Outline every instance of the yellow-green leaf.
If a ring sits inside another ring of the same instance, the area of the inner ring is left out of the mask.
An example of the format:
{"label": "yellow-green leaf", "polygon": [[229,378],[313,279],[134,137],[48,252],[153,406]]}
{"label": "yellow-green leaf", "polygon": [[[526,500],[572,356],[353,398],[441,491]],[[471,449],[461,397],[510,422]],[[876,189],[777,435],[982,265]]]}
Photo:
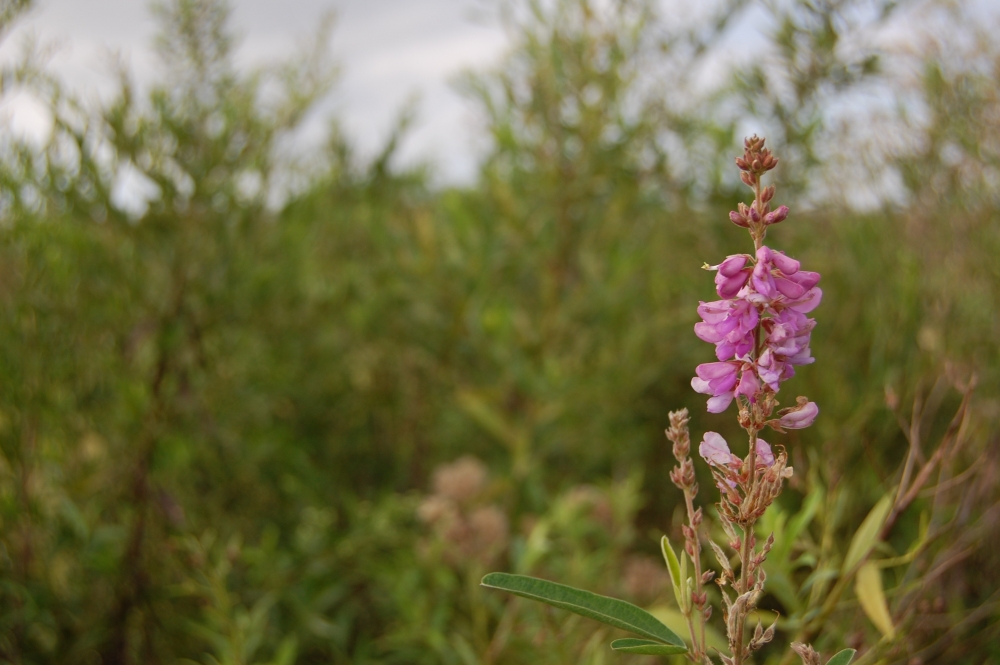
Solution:
{"label": "yellow-green leaf", "polygon": [[863,610],[870,620],[883,635],[891,639],[894,635],[894,628],[884,592],[880,568],[875,562],[869,561],[862,565],[857,574],[855,588],[856,594]]}
{"label": "yellow-green leaf", "polygon": [[842,574],[847,575],[862,561],[866,558],[876,544],[878,537],[887,517],[892,504],[892,492],[889,492],[878,501],[864,520],[852,539],[842,569]]}
{"label": "yellow-green leaf", "polygon": [[681,579],[680,564],[669,542],[668,538],[664,535],[661,540],[661,549],[672,580],[673,585],[678,588],[680,587]]}

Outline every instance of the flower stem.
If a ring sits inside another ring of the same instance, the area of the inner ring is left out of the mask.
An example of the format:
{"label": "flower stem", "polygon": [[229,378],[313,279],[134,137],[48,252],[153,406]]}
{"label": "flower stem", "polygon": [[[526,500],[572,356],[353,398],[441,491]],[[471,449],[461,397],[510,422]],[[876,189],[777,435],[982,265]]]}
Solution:
{"label": "flower stem", "polygon": [[[739,586],[738,590],[740,595],[748,593],[751,585],[750,564],[753,552],[752,545],[754,522],[750,522],[743,527],[743,537],[740,552],[741,565]],[[737,619],[737,634],[736,647],[733,654],[735,665],[742,665],[745,656],[744,631],[747,614],[750,608],[748,604],[743,606],[745,609]],[[748,496],[753,496],[756,482],[756,446],[757,432],[752,428],[749,432],[749,441],[750,449],[748,458],[750,466],[750,475]]]}
{"label": "flower stem", "polygon": [[[700,557],[700,541],[698,533],[698,526],[695,519],[695,510],[693,502],[694,494],[690,488],[685,488],[684,493],[689,523],[693,536],[691,542],[692,560],[694,568],[695,590],[696,597],[701,598],[703,586],[702,579],[702,571]],[[699,602],[697,608],[699,629],[700,635],[696,635],[690,613],[688,619],[694,651],[693,657],[696,662],[702,662],[702,656],[706,651],[704,606]]]}

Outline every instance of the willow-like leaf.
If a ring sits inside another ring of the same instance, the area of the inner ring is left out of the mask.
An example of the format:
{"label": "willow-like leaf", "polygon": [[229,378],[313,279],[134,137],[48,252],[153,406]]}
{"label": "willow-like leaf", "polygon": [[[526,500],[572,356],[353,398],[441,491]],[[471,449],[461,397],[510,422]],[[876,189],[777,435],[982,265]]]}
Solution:
{"label": "willow-like leaf", "polygon": [[686,649],[684,641],[651,614],[631,603],[533,577],[504,573],[490,573],[483,578],[481,585],[510,592],[520,596],[545,603],[655,640],[682,648],[682,654]]}

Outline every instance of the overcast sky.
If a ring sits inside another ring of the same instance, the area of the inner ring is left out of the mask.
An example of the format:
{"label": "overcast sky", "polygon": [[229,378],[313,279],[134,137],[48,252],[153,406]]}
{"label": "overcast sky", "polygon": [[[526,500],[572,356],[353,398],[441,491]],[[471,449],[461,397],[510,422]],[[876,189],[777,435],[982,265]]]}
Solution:
{"label": "overcast sky", "polygon": [[[402,107],[416,95],[418,102],[417,124],[402,149],[401,161],[432,160],[439,182],[468,182],[474,171],[479,132],[474,110],[449,84],[460,70],[485,67],[498,60],[504,49],[505,37],[498,24],[485,18],[483,0],[232,0],[233,26],[239,38],[238,59],[241,65],[252,66],[286,58],[295,52],[298,41],[314,34],[320,17],[332,10],[336,17],[332,51],[341,71],[340,81],[313,119],[317,132],[328,114],[339,116],[353,144],[368,155],[382,145]],[[107,95],[115,89],[109,60],[112,53],[122,53],[139,83],[155,80],[158,65],[151,47],[157,28],[147,3],[140,0],[36,0],[36,7],[19,22],[0,50],[0,57],[10,58],[26,36],[33,35],[56,49],[49,62],[52,69],[77,92],[88,96]],[[20,97],[0,107],[18,131],[39,133],[45,125],[37,109]]]}
{"label": "overcast sky", "polygon": [[[297,42],[314,34],[320,17],[332,10],[337,16],[332,49],[342,74],[338,86],[312,117],[307,135],[319,136],[329,115],[339,118],[353,145],[366,157],[383,145],[397,117],[408,100],[418,99],[416,125],[401,148],[401,164],[430,159],[439,183],[459,183],[471,181],[484,135],[475,108],[450,85],[457,73],[467,69],[482,69],[499,60],[507,41],[490,9],[498,0],[231,0],[234,30],[239,38],[238,63],[250,67],[286,59],[296,51]],[[116,87],[111,73],[111,53],[121,53],[140,85],[157,79],[157,63],[151,46],[158,27],[145,0],[35,0],[36,5],[0,46],[0,59],[11,59],[27,36],[33,35],[42,43],[56,46],[49,66],[77,92],[86,96],[109,95]],[[41,134],[45,130],[44,113],[22,95],[0,102],[0,116],[6,116],[18,132]],[[993,25],[1000,15],[999,0],[965,0],[959,5]],[[691,18],[694,5],[688,0],[672,0],[674,7],[684,9],[675,18]],[[896,23],[895,33],[907,34],[907,21]],[[746,34],[734,40],[733,49],[745,46]]]}

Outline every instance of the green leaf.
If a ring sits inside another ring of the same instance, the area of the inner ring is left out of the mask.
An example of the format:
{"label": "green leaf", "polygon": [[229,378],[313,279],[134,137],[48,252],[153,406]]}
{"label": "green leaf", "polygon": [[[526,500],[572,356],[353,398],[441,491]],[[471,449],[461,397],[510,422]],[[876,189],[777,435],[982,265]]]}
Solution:
{"label": "green leaf", "polygon": [[842,574],[846,575],[868,555],[874,547],[892,505],[892,491],[882,497],[871,510],[853,537],[842,567]]}
{"label": "green leaf", "polygon": [[857,651],[853,649],[844,649],[836,654],[828,661],[826,665],[849,665]]}
{"label": "green leaf", "polygon": [[881,571],[875,562],[869,561],[862,565],[857,574],[856,579],[855,591],[862,608],[867,616],[883,635],[891,639],[894,635],[894,628],[884,592]]}
{"label": "green leaf", "polygon": [[648,612],[628,602],[595,594],[590,592],[532,577],[503,573],[490,573],[483,578],[482,586],[504,590],[529,599],[537,600],[658,641],[686,648],[683,640]]}
{"label": "green leaf", "polygon": [[673,655],[686,653],[687,649],[684,647],[673,645],[665,645],[654,641],[632,638],[617,639],[611,643],[611,648],[615,650],[630,653],[648,655]]}

